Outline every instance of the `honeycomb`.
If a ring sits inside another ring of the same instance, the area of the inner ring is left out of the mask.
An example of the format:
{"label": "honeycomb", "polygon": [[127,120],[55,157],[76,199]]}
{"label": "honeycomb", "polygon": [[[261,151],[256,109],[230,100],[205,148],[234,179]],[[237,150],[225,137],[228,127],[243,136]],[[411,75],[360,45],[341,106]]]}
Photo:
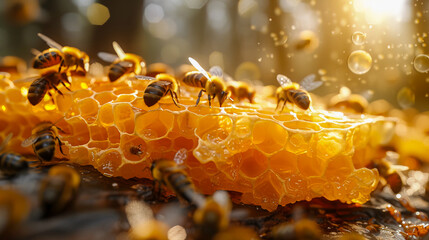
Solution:
{"label": "honeycomb", "polygon": [[157,104],[149,108],[144,104],[142,96],[149,81],[129,80],[111,83],[104,77],[97,79],[73,77],[71,92],[61,87],[64,97],[54,93],[54,105],[48,96],[37,106],[31,106],[26,98],[28,84],[19,84],[7,79],[0,80],[0,142],[12,131],[14,137],[9,144],[10,150],[23,154],[32,153],[31,147],[23,148],[20,143],[30,136],[32,127],[39,122],[49,120],[53,122],[66,133],[60,133],[65,155],[61,154],[57,148],[56,157],[63,158],[82,165],[91,165],[106,176],[151,178],[150,165],[154,159],[163,158],[173,159],[178,150],[184,148],[188,151],[188,157],[183,164],[198,189],[206,195],[218,190],[234,191],[242,194],[240,199],[242,203],[258,205],[269,211],[275,210],[278,206],[318,197],[350,203],[363,203],[370,199],[370,194],[377,186],[379,177],[377,170],[365,168],[373,156],[375,147],[389,139],[395,122],[382,117],[359,116],[352,118],[337,112],[328,112],[323,110],[274,113],[275,99],[254,99],[258,104],[226,102],[225,107],[209,107],[205,99],[195,108],[195,99],[198,89],[182,87],[179,107],[175,106],[169,97],[164,98]]}

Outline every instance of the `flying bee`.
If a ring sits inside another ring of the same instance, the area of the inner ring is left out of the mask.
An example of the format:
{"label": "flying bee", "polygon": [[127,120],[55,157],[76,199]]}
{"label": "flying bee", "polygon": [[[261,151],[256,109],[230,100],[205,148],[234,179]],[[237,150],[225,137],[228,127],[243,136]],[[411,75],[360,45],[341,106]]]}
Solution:
{"label": "flying bee", "polygon": [[12,137],[12,133],[10,133],[5,139],[0,146],[0,172],[8,176],[12,176],[24,170],[28,169],[28,163],[24,157],[22,155],[14,153],[8,152],[3,152],[4,148],[5,149]]}
{"label": "flying bee", "polygon": [[293,223],[283,223],[276,226],[271,231],[268,235],[268,239],[273,240],[318,240],[322,238],[322,233],[319,225],[315,221],[308,219],[304,218]]}
{"label": "flying bee", "polygon": [[194,214],[193,218],[198,230],[198,235],[197,239],[210,239],[219,232],[226,229],[229,225],[230,220],[230,216],[232,205],[228,193],[224,191],[217,191],[210,197],[206,198],[204,204],[197,208]]}
{"label": "flying bee", "polygon": [[297,83],[293,83],[289,78],[283,75],[277,74],[277,80],[281,86],[276,89],[277,103],[276,111],[279,107],[281,102],[283,102],[283,105],[281,109],[282,112],[287,102],[294,104],[300,108],[306,110],[310,107],[311,101],[310,96],[308,92],[317,88],[322,85],[323,82],[319,81],[314,81],[316,75],[312,74],[307,76],[302,80],[301,85]]}
{"label": "flying bee", "polygon": [[64,155],[62,148],[63,143],[61,141],[58,136],[57,130],[64,132],[58,127],[54,124],[50,122],[40,122],[32,131],[32,135],[28,138],[23,141],[21,145],[23,147],[27,147],[32,145],[35,154],[40,161],[51,161],[54,157],[56,145],[56,141],[58,141],[60,152]]}
{"label": "flying bee", "polygon": [[156,75],[156,78],[146,76],[136,75],[136,78],[146,80],[150,80],[152,81],[146,88],[144,92],[143,99],[146,105],[150,107],[154,105],[160,101],[160,99],[166,96],[170,93],[173,102],[176,106],[180,108],[177,104],[178,100],[177,95],[178,89],[178,85],[176,79],[172,76],[168,74],[161,73]]}
{"label": "flying bee", "polygon": [[227,90],[230,94],[231,99],[236,99],[239,101],[241,101],[245,99],[248,99],[250,103],[253,103],[256,92],[255,91],[250,85],[243,81],[235,81],[232,77],[227,74],[223,73],[223,69],[218,66],[214,66],[208,71],[213,75],[220,76],[224,79],[227,86]]}
{"label": "flying bee", "polygon": [[70,72],[73,75],[79,75],[84,76],[88,72],[89,66],[89,56],[84,52],[76,48],[67,46],[64,47],[48,37],[38,32],[38,36],[47,43],[50,48],[37,55],[36,56],[33,61],[33,68],[38,69],[43,69],[58,65],[59,64],[58,72],[65,68],[65,70]]}
{"label": "flying bee", "polygon": [[183,83],[189,86],[201,88],[200,92],[199,92],[196,104],[197,107],[203,92],[206,92],[208,96],[209,105],[211,108],[211,102],[216,96],[218,99],[221,108],[223,103],[227,98],[229,94],[227,90],[226,86],[223,80],[220,76],[210,76],[200,65],[197,61],[190,57],[189,60],[192,64],[198,71],[188,72],[183,79]]}
{"label": "flying bee", "polygon": [[392,191],[396,194],[400,192],[404,184],[404,177],[402,171],[404,171],[408,170],[408,167],[400,165],[395,165],[390,161],[385,158],[380,158],[382,159],[375,159],[373,163],[375,168],[378,170],[381,178],[380,180],[380,184],[384,187],[385,185],[389,185]]}
{"label": "flying bee", "polygon": [[121,47],[118,43],[114,41],[113,43],[113,47],[117,55],[112,54],[104,52],[98,52],[98,57],[107,62],[113,63],[109,66],[108,77],[111,83],[123,77],[127,76],[131,74],[139,74],[144,75],[146,72],[146,64],[143,58],[137,55],[130,53],[125,53]]}
{"label": "flying bee", "polygon": [[20,193],[15,190],[11,189],[4,189],[0,188],[0,214],[1,218],[0,225],[0,238],[5,239],[9,239],[10,236],[8,236],[11,231],[14,230],[26,219],[30,212],[30,203],[28,199]]}
{"label": "flying bee", "polygon": [[173,161],[165,159],[161,159],[153,161],[151,168],[152,175],[156,183],[161,184],[165,186],[169,189],[173,191],[180,200],[189,204],[194,204],[198,206],[204,202],[204,197],[199,193],[196,190],[188,175],[182,167],[178,165],[185,159],[187,158],[186,149],[180,149],[176,154]]}
{"label": "flying bee", "polygon": [[51,71],[44,73],[40,76],[27,78],[14,81],[16,83],[33,81],[29,88],[27,97],[29,102],[34,106],[40,103],[43,99],[46,94],[50,96],[53,103],[54,103],[53,97],[50,91],[52,88],[61,95],[64,94],[56,87],[61,83],[67,90],[72,91],[64,84],[66,83],[70,84],[66,73],[62,73],[54,71]]}
{"label": "flying bee", "polygon": [[53,167],[49,170],[48,175],[42,180],[39,191],[39,201],[42,209],[45,216],[55,214],[64,211],[67,207],[71,205],[75,199],[80,185],[80,177],[78,173],[73,168],[63,165],[58,165]]}

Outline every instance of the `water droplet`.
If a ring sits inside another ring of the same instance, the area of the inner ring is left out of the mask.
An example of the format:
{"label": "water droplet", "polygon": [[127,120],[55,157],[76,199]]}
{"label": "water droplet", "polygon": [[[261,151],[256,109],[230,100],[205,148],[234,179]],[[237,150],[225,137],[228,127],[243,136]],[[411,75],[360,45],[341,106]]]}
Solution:
{"label": "water droplet", "polygon": [[414,67],[416,70],[417,71],[423,73],[429,72],[429,56],[424,54],[420,54],[416,56],[414,60]]}
{"label": "water droplet", "polygon": [[372,65],[372,58],[370,54],[365,51],[361,50],[358,50],[351,53],[348,59],[348,66],[350,70],[354,73],[359,75],[364,74],[370,70]]}
{"label": "water droplet", "polygon": [[360,32],[361,31],[358,31],[354,32],[352,36],[352,40],[355,45],[363,45],[366,38],[366,33]]}
{"label": "water droplet", "polygon": [[404,109],[409,108],[414,105],[415,101],[415,95],[413,91],[409,88],[408,87],[404,87],[398,92],[397,97],[397,101],[400,106],[400,107]]}

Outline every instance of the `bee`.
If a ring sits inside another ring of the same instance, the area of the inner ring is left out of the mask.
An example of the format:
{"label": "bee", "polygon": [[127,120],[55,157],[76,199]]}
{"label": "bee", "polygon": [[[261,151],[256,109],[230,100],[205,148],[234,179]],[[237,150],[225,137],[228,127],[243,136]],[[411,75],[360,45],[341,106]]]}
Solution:
{"label": "bee", "polygon": [[73,203],[77,195],[81,180],[79,174],[73,168],[63,165],[58,165],[50,168],[48,174],[41,182],[38,198],[42,209],[45,216],[46,216],[62,212]]}
{"label": "bee", "polygon": [[248,99],[250,103],[253,103],[256,92],[250,85],[245,82],[241,81],[236,81],[231,77],[227,74],[223,73],[223,69],[218,66],[213,66],[209,71],[212,75],[221,76],[223,77],[227,86],[227,90],[230,94],[231,99],[236,99],[239,101],[241,101],[245,99]]}
{"label": "bee", "polygon": [[408,167],[400,165],[395,165],[390,161],[385,158],[380,158],[382,159],[375,159],[373,163],[375,168],[379,171],[380,177],[381,177],[380,182],[382,186],[389,185],[392,191],[396,194],[400,192],[404,184],[404,177],[402,171],[404,171],[408,170]]}
{"label": "bee", "polygon": [[310,52],[311,52],[316,49],[319,45],[319,40],[315,33],[311,31],[307,30],[306,31],[302,31],[299,35],[299,39],[296,41],[295,45],[295,49],[300,51],[303,50]]}
{"label": "bee", "polygon": [[21,145],[23,147],[27,147],[32,145],[35,154],[40,161],[51,161],[53,158],[55,153],[56,143],[55,141],[58,141],[60,152],[64,155],[62,148],[63,144],[57,135],[58,135],[57,130],[65,132],[54,124],[50,122],[40,122],[32,131],[32,135],[28,138],[23,141]]}
{"label": "bee", "polygon": [[204,204],[197,208],[193,216],[194,223],[195,223],[198,230],[198,235],[197,239],[210,239],[219,232],[226,229],[229,225],[230,220],[230,216],[232,205],[228,193],[224,191],[217,191],[210,197],[205,200]]}
{"label": "bee", "polygon": [[159,74],[161,73],[165,73],[170,75],[174,75],[174,70],[169,66],[163,63],[153,63],[147,66],[147,73],[145,74],[146,76],[155,77]]}
{"label": "bee", "polygon": [[50,91],[52,88],[61,95],[64,94],[56,87],[61,83],[67,90],[72,91],[64,84],[66,83],[70,84],[66,73],[62,73],[54,71],[50,71],[42,74],[41,76],[25,78],[25,79],[16,80],[15,83],[33,81],[29,88],[27,97],[29,102],[34,106],[40,103],[43,99],[46,94],[50,96],[53,103],[55,103],[52,95]]}
{"label": "bee", "polygon": [[310,107],[311,101],[310,96],[308,92],[317,88],[322,85],[322,81],[314,81],[316,75],[312,74],[307,76],[302,80],[301,85],[297,83],[293,83],[289,78],[283,75],[277,74],[277,80],[281,86],[276,89],[277,103],[276,111],[279,107],[281,102],[283,102],[283,105],[281,109],[282,112],[287,102],[294,104],[300,108],[306,110]]}
{"label": "bee", "polygon": [[9,239],[10,236],[8,236],[11,231],[16,229],[19,225],[21,223],[27,218],[30,212],[30,203],[28,199],[24,196],[18,192],[12,189],[0,189],[0,214],[1,218],[0,225],[0,238],[5,237],[1,239]]}
{"label": "bee", "polygon": [[322,233],[319,225],[315,221],[308,219],[304,218],[297,221],[293,223],[283,223],[275,226],[269,234],[267,239],[274,240],[318,240],[322,238]]}
{"label": "bee", "polygon": [[206,92],[208,96],[209,105],[211,108],[211,102],[216,96],[218,99],[221,108],[224,101],[225,101],[229,94],[227,90],[226,86],[223,80],[220,76],[210,76],[200,65],[197,61],[190,57],[189,60],[192,64],[198,71],[188,72],[183,79],[183,83],[189,86],[201,88],[200,92],[199,92],[196,104],[197,107],[203,92]]}
{"label": "bee", "polygon": [[60,72],[64,69],[69,72],[73,75],[78,75],[85,76],[88,71],[89,67],[89,56],[84,52],[76,48],[67,46],[64,47],[48,37],[38,32],[38,36],[47,43],[50,48],[40,53],[34,58],[33,63],[33,68],[38,69],[43,69],[58,65],[59,64],[58,72]]}
{"label": "bee", "polygon": [[130,153],[135,155],[140,156],[142,153],[143,155],[143,152],[141,148],[141,144],[137,145],[139,146],[134,146],[130,147]]}
{"label": "bee", "polygon": [[165,186],[169,189],[173,191],[180,200],[186,203],[190,204],[194,204],[198,206],[204,202],[204,197],[199,193],[196,190],[188,175],[180,165],[183,161],[183,160],[187,158],[186,149],[180,149],[176,154],[173,161],[165,159],[156,160],[152,163],[151,168],[152,175],[156,183],[161,184]]}
{"label": "bee", "polygon": [[169,92],[174,103],[178,108],[177,102],[179,102],[177,95],[178,89],[178,85],[176,79],[172,76],[168,74],[161,73],[156,75],[156,78],[145,76],[137,75],[136,78],[146,80],[150,80],[152,81],[146,88],[144,92],[143,99],[146,105],[150,107],[154,105],[159,102],[161,98],[165,97]]}
{"label": "bee", "polygon": [[13,134],[9,134],[5,139],[0,146],[0,171],[4,174],[8,176],[12,176],[24,170],[28,169],[28,163],[25,158],[21,155],[16,153],[6,152],[2,153],[3,149],[5,149],[5,148],[11,139]]}
{"label": "bee", "polygon": [[133,73],[138,74],[144,75],[146,72],[146,64],[144,60],[140,56],[130,53],[125,53],[118,43],[114,41],[113,43],[113,47],[117,55],[109,54],[111,53],[102,52],[98,53],[99,58],[107,62],[113,63],[109,66],[108,75],[110,82],[113,82],[126,76]]}
{"label": "bee", "polygon": [[329,104],[331,109],[335,109],[340,110],[344,112],[348,112],[360,114],[365,112],[368,106],[368,102],[366,98],[363,96],[359,94],[351,94],[351,90],[346,87],[342,87],[340,90],[340,93],[331,98],[330,102]]}

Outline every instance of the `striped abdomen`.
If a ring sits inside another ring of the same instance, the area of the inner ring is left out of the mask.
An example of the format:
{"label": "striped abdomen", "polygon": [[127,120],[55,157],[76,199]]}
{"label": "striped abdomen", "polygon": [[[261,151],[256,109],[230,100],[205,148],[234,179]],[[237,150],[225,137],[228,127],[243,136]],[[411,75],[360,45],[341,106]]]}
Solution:
{"label": "striped abdomen", "polygon": [[54,66],[61,63],[62,59],[62,57],[59,53],[59,52],[52,50],[54,51],[45,51],[36,56],[33,62],[33,68],[38,69],[48,68],[49,67]]}
{"label": "striped abdomen", "polygon": [[183,83],[189,86],[196,87],[204,88],[206,84],[207,80],[207,79],[202,73],[195,71],[194,72],[190,72],[186,74],[182,81],[183,81]]}
{"label": "striped abdomen", "polygon": [[55,149],[56,145],[55,138],[53,131],[49,129],[50,130],[45,130],[39,133],[38,139],[33,143],[33,149],[35,153],[39,160],[44,161],[51,161],[53,158],[55,153]]}
{"label": "striped abdomen", "polygon": [[144,93],[143,99],[144,99],[145,104],[149,107],[153,106],[154,105],[163,97],[167,94],[167,85],[161,85],[159,81],[157,81],[148,85]]}
{"label": "striped abdomen", "polygon": [[111,83],[117,80],[124,75],[133,71],[133,67],[128,67],[124,66],[122,62],[118,62],[111,65],[108,73],[108,77]]}
{"label": "striped abdomen", "polygon": [[290,89],[292,90],[288,90],[287,94],[288,100],[289,101],[293,103],[299,107],[304,110],[306,110],[309,108],[310,104],[310,98],[308,94],[305,90],[299,89]]}
{"label": "striped abdomen", "polygon": [[175,194],[180,198],[185,200],[186,201],[191,204],[194,203],[194,196],[198,194],[195,189],[192,183],[189,179],[189,177],[180,171],[176,171],[178,172],[173,172],[169,174],[168,173],[167,180],[168,181],[167,185],[171,185],[170,188],[174,190]]}
{"label": "striped abdomen", "polygon": [[20,171],[28,168],[28,163],[23,156],[13,153],[4,153],[0,155],[0,170],[3,174],[8,175],[14,175],[20,172]]}
{"label": "striped abdomen", "polygon": [[28,90],[28,93],[27,97],[29,101],[33,106],[36,105],[41,102],[45,95],[49,89],[49,84],[47,79],[45,78],[47,77],[42,77],[40,78],[35,80],[30,86]]}

